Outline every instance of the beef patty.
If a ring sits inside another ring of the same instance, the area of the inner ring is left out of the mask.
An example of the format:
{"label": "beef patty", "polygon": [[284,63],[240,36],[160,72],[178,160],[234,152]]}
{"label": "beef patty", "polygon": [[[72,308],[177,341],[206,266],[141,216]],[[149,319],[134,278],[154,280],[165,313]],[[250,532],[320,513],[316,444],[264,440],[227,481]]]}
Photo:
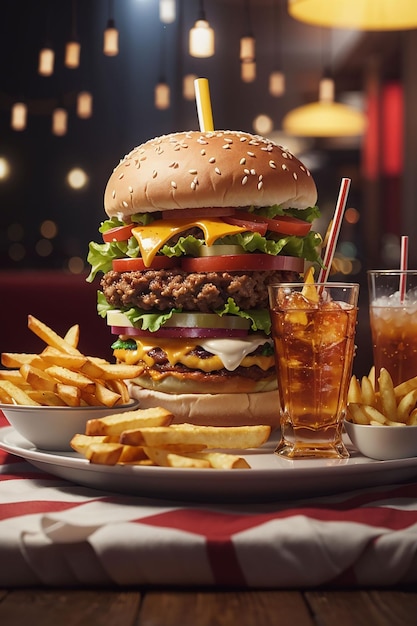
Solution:
{"label": "beef patty", "polygon": [[292,272],[272,271],[256,271],[247,273],[235,272],[226,272],[188,273],[179,268],[170,269],[123,272],[109,271],[102,277],[101,286],[107,302],[116,308],[123,308],[135,306],[145,310],[155,309],[161,311],[177,308],[186,311],[211,312],[224,306],[229,298],[233,298],[239,308],[246,309],[268,308],[267,285],[276,282],[295,282],[299,275]]}

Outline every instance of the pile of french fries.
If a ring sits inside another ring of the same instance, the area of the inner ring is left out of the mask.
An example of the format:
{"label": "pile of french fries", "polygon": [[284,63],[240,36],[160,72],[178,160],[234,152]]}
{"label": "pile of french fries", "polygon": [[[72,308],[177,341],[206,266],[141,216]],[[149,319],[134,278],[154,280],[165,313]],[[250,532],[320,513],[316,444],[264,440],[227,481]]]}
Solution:
{"label": "pile of french fries", "polygon": [[352,376],[348,393],[347,419],[352,422],[364,425],[380,425],[396,426],[417,425],[417,377],[412,378],[394,387],[392,379],[388,371],[382,367],[378,380],[378,387],[376,391],[375,378],[375,370],[373,366],[368,376],[364,376],[360,382],[356,377]]}
{"label": "pile of french fries", "polygon": [[86,425],[85,434],[75,434],[70,443],[71,447],[93,463],[106,465],[127,464],[183,468],[250,469],[248,462],[242,457],[224,450],[257,448],[267,441],[271,431],[270,426],[262,425],[227,427],[201,426],[185,423],[173,423],[174,415],[165,409],[160,407],[145,409],[139,409],[89,420]]}
{"label": "pile of french fries", "polygon": [[74,324],[62,338],[48,326],[30,314],[28,320],[28,328],[46,343],[44,350],[39,354],[14,353],[6,352],[1,354],[1,364],[8,370],[0,369],[0,403],[34,406],[102,406],[111,407],[128,403],[130,399],[125,380],[133,378],[141,372],[140,368],[133,365],[110,363],[104,359],[83,355],[77,347],[79,339],[79,324]]}

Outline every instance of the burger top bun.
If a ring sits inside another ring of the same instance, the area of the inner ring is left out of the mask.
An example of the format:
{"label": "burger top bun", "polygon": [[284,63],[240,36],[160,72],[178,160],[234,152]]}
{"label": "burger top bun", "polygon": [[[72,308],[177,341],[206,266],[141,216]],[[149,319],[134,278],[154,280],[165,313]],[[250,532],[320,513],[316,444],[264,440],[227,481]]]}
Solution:
{"label": "burger top bun", "polygon": [[315,205],[317,198],[316,184],[306,167],[286,149],[265,138],[244,132],[230,131],[216,131],[210,132],[190,131],[170,134],[150,140],[134,149],[122,159],[111,175],[105,191],[104,208],[109,217],[116,216],[123,220],[136,213],[175,209],[179,208],[267,206],[278,204],[286,208],[292,207],[302,209]]}

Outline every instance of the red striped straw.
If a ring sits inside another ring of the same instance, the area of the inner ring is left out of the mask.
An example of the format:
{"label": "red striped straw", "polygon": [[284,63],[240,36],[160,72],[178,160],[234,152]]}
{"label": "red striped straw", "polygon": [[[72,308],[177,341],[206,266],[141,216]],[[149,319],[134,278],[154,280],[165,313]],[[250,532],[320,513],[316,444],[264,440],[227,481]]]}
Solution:
{"label": "red striped straw", "polygon": [[336,247],[342,222],[348,194],[350,186],[351,179],[347,178],[342,178],[341,184],[335,210],[334,216],[332,222],[328,240],[323,259],[323,266],[320,270],[317,281],[319,283],[327,282],[329,275]]}
{"label": "red striped straw", "polygon": [[408,268],[408,236],[401,236],[401,248],[400,265],[400,269],[403,273],[400,274],[400,302],[403,303],[405,299],[406,291],[406,274],[404,273]]}

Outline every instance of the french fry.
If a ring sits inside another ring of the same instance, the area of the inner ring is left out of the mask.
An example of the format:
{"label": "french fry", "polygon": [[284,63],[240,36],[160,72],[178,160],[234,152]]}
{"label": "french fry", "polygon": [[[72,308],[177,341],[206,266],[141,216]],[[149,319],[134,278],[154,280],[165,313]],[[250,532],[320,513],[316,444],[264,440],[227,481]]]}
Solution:
{"label": "french fry", "polygon": [[362,402],[367,405],[376,407],[376,400],[375,391],[373,386],[370,380],[367,376],[363,376],[361,382],[361,390]]}
{"label": "french fry", "polygon": [[[139,409],[95,419],[88,420],[85,432],[88,435],[119,435],[129,429],[150,426],[164,426],[170,424],[174,417],[171,412],[159,407],[146,409]],[[121,442],[128,444],[130,442]]]}
{"label": "french fry", "polygon": [[186,443],[202,444],[208,448],[227,449],[235,448],[244,449],[258,447],[267,441],[271,431],[271,427],[264,425],[225,427],[201,426],[189,424],[173,424],[168,427],[153,427],[125,430],[121,435],[120,439],[121,443],[133,445],[141,445],[145,447],[163,447],[167,445]]}
{"label": "french fry", "polygon": [[75,324],[69,328],[64,337],[64,340],[70,345],[74,348],[77,348],[78,346],[80,330],[78,324]]}
{"label": "french fry", "polygon": [[50,376],[46,370],[44,371],[33,366],[28,364],[23,364],[20,369],[20,373],[25,380],[33,389],[47,391],[51,392],[55,392],[57,384],[55,379],[51,376]]}
{"label": "french fry", "polygon": [[362,398],[361,387],[358,380],[356,376],[353,375],[351,378],[348,391],[348,402],[351,403],[359,404],[362,402]]}
{"label": "french fry", "polygon": [[45,324],[30,314],[28,317],[28,328],[33,332],[47,344],[69,354],[75,354],[80,355],[81,353],[68,342]]}
{"label": "french fry", "polygon": [[61,382],[78,387],[83,390],[89,391],[93,391],[95,388],[95,382],[86,376],[81,373],[72,371],[70,369],[59,366],[54,365],[49,367],[45,370],[49,375]]}
{"label": "french fry", "polygon": [[375,370],[375,366],[373,365],[370,369],[369,373],[368,374],[368,378],[374,390],[376,389],[375,381],[376,377]]}
{"label": "french fry", "polygon": [[188,456],[184,456],[163,449],[155,448],[145,448],[145,452],[148,456],[156,465],[168,467],[183,468],[183,469],[190,468],[206,469],[210,468],[210,462],[206,459],[199,459]]}
{"label": "french fry", "polygon": [[62,383],[57,383],[57,393],[67,406],[80,406],[81,390],[73,385],[70,385]]}
{"label": "french fry", "polygon": [[92,464],[112,465],[116,465],[120,459],[123,449],[123,445],[116,443],[93,443],[85,450],[85,456]]}
{"label": "french fry", "polygon": [[17,353],[2,353],[1,361],[3,366],[10,368],[20,368],[24,364],[30,364],[36,367],[44,369],[45,365],[42,359],[39,355],[35,354]]}
{"label": "french fry", "polygon": [[9,395],[13,403],[21,405],[40,406],[40,404],[34,400],[22,389],[10,381],[6,380],[0,380],[0,388]]}
{"label": "french fry", "polygon": [[118,437],[104,436],[90,436],[83,434],[75,434],[72,438],[70,442],[71,447],[76,451],[84,455],[86,451],[91,444],[103,443],[118,443]]}
{"label": "french fry", "polygon": [[350,402],[347,407],[347,416],[348,420],[358,424],[367,425],[370,423],[370,419],[368,415],[364,412],[364,406],[360,403],[356,403]]}
{"label": "french fry", "polygon": [[237,455],[221,453],[222,452],[198,452],[196,453],[188,453],[187,456],[194,458],[207,460],[212,468],[217,469],[250,469],[250,466],[244,458]]}
{"label": "french fry", "polygon": [[377,409],[374,407],[365,405],[361,405],[364,412],[368,417],[369,418],[369,422],[375,422],[379,425],[382,425],[387,424],[388,420],[386,416]]}
{"label": "french fry", "polygon": [[142,366],[137,366],[120,363],[110,363],[104,362],[100,363],[89,359],[85,365],[81,369],[82,372],[93,378],[98,378],[102,380],[127,379],[133,378],[141,374],[142,370]]}
{"label": "french fry", "polygon": [[417,388],[404,395],[401,399],[398,405],[397,410],[397,417],[398,421],[406,424],[412,411],[416,407],[417,399]]}
{"label": "french fry", "polygon": [[101,404],[105,406],[111,407],[115,405],[120,400],[121,396],[117,393],[108,388],[102,383],[96,382],[95,388],[95,392],[96,404]]}
{"label": "french fry", "polygon": [[27,388],[31,386],[25,381],[19,370],[0,370],[0,380],[8,380],[13,383],[22,388]]}
{"label": "french fry", "polygon": [[380,400],[381,404],[381,413],[390,421],[396,421],[397,413],[397,404],[392,379],[388,371],[384,368],[382,368],[378,379]]}
{"label": "french fry", "polygon": [[34,389],[30,389],[26,391],[28,396],[40,404],[44,406],[66,406],[67,404],[61,396],[57,393],[49,391],[39,390]]}
{"label": "french fry", "polygon": [[417,377],[414,377],[398,385],[394,388],[394,391],[396,398],[400,398],[404,396],[411,391],[417,388]]}
{"label": "french fry", "polygon": [[87,357],[83,355],[74,355],[65,353],[51,346],[47,346],[41,354],[41,358],[45,365],[45,367],[52,365],[57,365],[71,369],[81,369],[83,365],[87,362]]}
{"label": "french fry", "polygon": [[417,408],[416,408],[412,410],[407,421],[407,425],[417,426]]}

